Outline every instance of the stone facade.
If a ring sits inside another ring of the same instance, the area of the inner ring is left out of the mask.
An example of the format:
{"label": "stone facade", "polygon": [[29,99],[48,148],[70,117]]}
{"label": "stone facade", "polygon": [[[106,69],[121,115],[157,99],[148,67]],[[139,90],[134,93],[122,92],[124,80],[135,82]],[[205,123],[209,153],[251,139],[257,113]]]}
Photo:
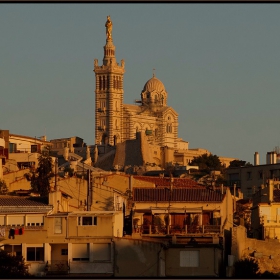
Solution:
{"label": "stone facade", "polygon": [[176,148],[178,136],[178,115],[175,110],[167,105],[167,93],[163,84],[155,75],[145,84],[141,94],[141,100],[136,101],[139,105],[129,105],[123,104],[123,84],[125,69],[125,64],[123,59],[120,65],[116,62],[115,51],[115,47],[113,43],[112,34],[107,35],[106,43],[104,47],[104,53],[103,64],[99,67],[97,58],[94,61],[94,69],[96,82],[95,95],[95,144],[108,144],[114,146],[118,143],[128,140],[135,139],[136,132],[144,132],[148,137],[148,142],[151,144]]}
{"label": "stone facade", "polygon": [[[163,83],[153,73],[153,77],[146,82],[141,92],[141,99],[135,100],[135,104],[123,104],[123,98],[124,92],[123,87],[125,68],[125,62],[117,63],[115,55],[115,47],[113,43],[112,30],[113,25],[109,16],[106,23],[106,43],[104,47],[103,65],[99,65],[97,59],[94,60],[94,68],[96,84],[95,91],[95,143],[98,147],[99,158],[94,162],[95,166],[108,170],[114,169],[113,164],[118,166],[117,170],[121,170],[120,165],[124,170],[126,166],[139,166],[139,161],[141,166],[149,164],[160,168],[164,168],[173,165],[187,166],[195,156],[199,156],[206,153],[211,154],[205,149],[189,149],[189,143],[178,137],[178,113],[171,107],[167,104],[168,94]],[[133,157],[133,161],[122,160],[128,154],[123,154],[127,148],[137,144],[137,135],[141,132],[141,146],[137,147],[135,154],[132,151]],[[222,158],[222,164],[228,166],[230,161],[235,160],[232,158]],[[149,156],[143,155],[143,146],[146,145],[146,151]],[[150,160],[142,160],[146,157],[150,157]],[[116,146],[116,157],[113,150]],[[126,143],[126,141],[135,141],[135,142]],[[110,31],[108,34],[108,26],[110,26]]]}

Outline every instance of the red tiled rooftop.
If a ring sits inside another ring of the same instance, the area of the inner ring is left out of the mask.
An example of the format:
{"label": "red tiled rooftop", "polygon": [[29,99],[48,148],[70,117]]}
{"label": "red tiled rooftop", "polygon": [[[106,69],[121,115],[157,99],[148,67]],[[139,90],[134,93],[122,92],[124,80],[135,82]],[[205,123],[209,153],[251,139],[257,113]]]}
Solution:
{"label": "red tiled rooftop", "polygon": [[[171,181],[172,180],[168,177],[159,178],[161,177],[142,176],[136,176],[133,178],[140,180],[149,182],[154,183],[156,187],[163,186],[170,186]],[[173,178],[173,186],[176,187],[191,187],[196,186],[194,187],[199,187],[199,184],[195,181],[191,179],[185,178]]]}
{"label": "red tiled rooftop", "polygon": [[160,201],[164,202],[168,201],[179,202],[196,202],[200,201],[204,202],[222,202],[224,195],[219,192],[203,188],[173,188],[172,192],[167,188],[133,188],[133,201],[141,201],[146,202],[153,201]]}

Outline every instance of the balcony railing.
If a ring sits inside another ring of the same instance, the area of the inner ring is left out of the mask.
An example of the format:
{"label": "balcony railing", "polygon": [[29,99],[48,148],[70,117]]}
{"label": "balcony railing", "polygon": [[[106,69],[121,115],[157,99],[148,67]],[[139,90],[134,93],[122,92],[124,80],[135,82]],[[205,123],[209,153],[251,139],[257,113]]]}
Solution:
{"label": "balcony railing", "polygon": [[68,261],[66,260],[52,260],[47,262],[45,269],[47,275],[54,274],[68,274],[69,267],[68,265]]}
{"label": "balcony railing", "polygon": [[145,225],[138,225],[134,227],[134,231],[135,233],[139,233],[143,235],[150,235],[159,234],[163,235],[176,234],[182,235],[203,234],[217,234],[222,232],[221,225],[186,225],[182,226],[174,225],[165,226]]}
{"label": "balcony railing", "polygon": [[274,224],[272,223],[280,224],[280,215],[271,216],[269,215],[263,215],[265,216],[261,216],[260,219],[261,224]]}

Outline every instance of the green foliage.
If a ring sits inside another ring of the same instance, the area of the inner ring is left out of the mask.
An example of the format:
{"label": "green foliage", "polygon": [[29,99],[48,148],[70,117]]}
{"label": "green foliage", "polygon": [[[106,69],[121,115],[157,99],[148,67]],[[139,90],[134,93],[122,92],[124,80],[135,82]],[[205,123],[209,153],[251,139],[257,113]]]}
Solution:
{"label": "green foliage", "polygon": [[34,171],[31,172],[31,178],[30,176],[31,185],[31,189],[36,192],[40,193],[41,196],[48,196],[48,195],[50,188],[50,181],[54,176],[54,174],[52,170],[53,168],[52,158],[50,155],[50,151],[49,149],[45,149],[40,155],[38,159],[38,168]]}
{"label": "green foliage", "polygon": [[210,173],[210,171],[214,170],[221,171],[223,168],[219,158],[217,155],[214,155],[205,153],[205,154],[202,155],[194,158],[190,163],[191,166],[199,166],[199,169],[204,172]]}
{"label": "green foliage", "polygon": [[0,180],[0,195],[6,195],[8,192],[8,188],[5,181],[4,180]]}
{"label": "green foliage", "polygon": [[235,272],[234,275],[235,278],[243,278],[241,279],[255,278],[256,276],[260,276],[259,271],[259,266],[256,260],[252,258],[246,258],[235,262],[234,267]]}
{"label": "green foliage", "polygon": [[29,277],[30,275],[28,272],[27,266],[25,264],[24,260],[22,256],[12,256],[3,250],[0,250],[0,278],[4,279],[11,278],[18,278]]}
{"label": "green foliage", "polygon": [[252,164],[248,162],[240,160],[233,160],[232,162],[231,160],[229,167],[227,168],[235,167],[248,166],[252,166]]}

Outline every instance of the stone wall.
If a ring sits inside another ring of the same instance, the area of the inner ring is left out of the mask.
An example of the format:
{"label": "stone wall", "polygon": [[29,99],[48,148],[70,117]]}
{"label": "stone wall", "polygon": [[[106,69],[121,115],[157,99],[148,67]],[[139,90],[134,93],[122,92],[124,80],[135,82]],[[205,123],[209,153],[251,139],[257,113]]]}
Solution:
{"label": "stone wall", "polygon": [[260,271],[262,273],[268,271],[274,273],[280,273],[280,244],[278,239],[272,239],[260,240],[246,237],[246,231],[245,227],[240,226],[238,227],[234,227],[232,233],[232,248],[231,253],[234,257],[235,261],[248,257],[252,257],[256,259],[259,265]]}

